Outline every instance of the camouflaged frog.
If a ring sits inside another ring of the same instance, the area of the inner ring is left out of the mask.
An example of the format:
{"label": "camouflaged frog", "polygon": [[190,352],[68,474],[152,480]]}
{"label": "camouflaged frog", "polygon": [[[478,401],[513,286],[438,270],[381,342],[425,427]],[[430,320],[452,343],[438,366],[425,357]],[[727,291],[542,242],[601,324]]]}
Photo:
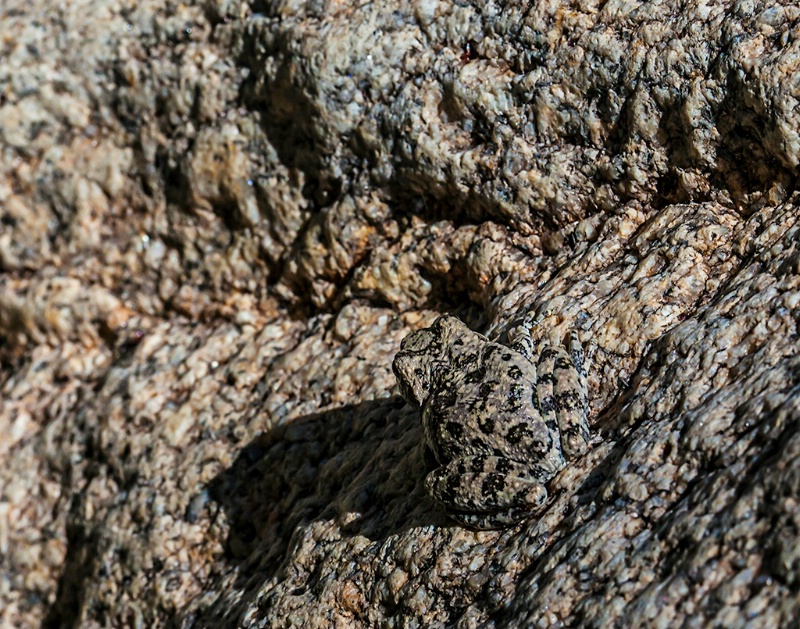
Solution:
{"label": "camouflaged frog", "polygon": [[545,484],[566,465],[566,461],[584,452],[588,444],[587,387],[583,348],[573,332],[568,349],[545,342],[533,343],[528,322],[509,331],[509,347],[492,341],[468,328],[457,317],[446,315],[438,318],[430,327],[413,332],[404,339],[392,365],[404,399],[420,410],[425,437],[434,468],[427,476],[424,483],[430,496],[443,505],[451,518],[472,528],[487,529],[509,526],[540,511],[548,497]]}

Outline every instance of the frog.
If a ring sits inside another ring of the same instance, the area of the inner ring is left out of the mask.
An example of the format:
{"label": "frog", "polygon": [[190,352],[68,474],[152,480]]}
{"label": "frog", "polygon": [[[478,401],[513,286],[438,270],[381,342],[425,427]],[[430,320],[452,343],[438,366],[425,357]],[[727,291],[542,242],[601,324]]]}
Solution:
{"label": "frog", "polygon": [[508,343],[495,342],[470,328],[456,316],[447,314],[438,317],[429,327],[415,330],[403,339],[392,365],[402,397],[420,413],[424,437],[425,490],[456,523],[478,530],[504,529],[534,516],[544,510],[548,495],[546,485],[572,460],[584,454],[589,444],[587,356],[575,330],[569,336],[568,346],[544,338],[535,341],[532,332],[539,322],[529,315],[507,332]]}

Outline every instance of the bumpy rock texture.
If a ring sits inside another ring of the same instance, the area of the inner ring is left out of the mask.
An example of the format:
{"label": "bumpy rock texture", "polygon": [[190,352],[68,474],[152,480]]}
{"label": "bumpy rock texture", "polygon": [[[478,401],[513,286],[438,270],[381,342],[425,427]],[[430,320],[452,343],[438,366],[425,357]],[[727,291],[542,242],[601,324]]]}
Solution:
{"label": "bumpy rock texture", "polygon": [[[75,0],[56,9],[46,0],[6,0],[0,14],[0,625],[20,627],[203,626],[655,626],[785,626],[800,613],[800,193],[800,11],[793,0],[696,2],[436,2],[399,3]],[[513,322],[532,311],[543,320],[537,332],[561,340],[571,328],[599,345],[589,377],[593,444],[549,484],[551,501],[541,516],[504,531],[477,533],[452,525],[425,495],[419,417],[399,399],[390,365],[402,337],[450,311],[475,329],[500,340]]]}

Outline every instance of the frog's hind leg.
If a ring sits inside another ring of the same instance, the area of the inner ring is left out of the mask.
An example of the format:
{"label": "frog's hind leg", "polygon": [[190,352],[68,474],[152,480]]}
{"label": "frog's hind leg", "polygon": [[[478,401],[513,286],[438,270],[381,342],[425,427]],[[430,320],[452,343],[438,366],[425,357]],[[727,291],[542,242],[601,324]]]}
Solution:
{"label": "frog's hind leg", "polygon": [[521,520],[541,509],[547,498],[547,491],[542,482],[553,474],[547,469],[528,466],[504,457],[483,455],[474,455],[456,459],[430,472],[425,479],[426,489],[430,496],[442,504],[453,519],[474,528],[499,528]]}
{"label": "frog's hind leg", "polygon": [[555,422],[558,427],[563,455],[568,459],[578,456],[586,450],[589,440],[588,405],[588,391],[584,351],[575,331],[570,335],[569,352],[562,346],[555,347],[545,344],[542,349],[537,367],[537,394],[542,415],[549,427]]}
{"label": "frog's hind leg", "polygon": [[519,324],[508,330],[508,335],[509,347],[522,355],[532,363],[535,363],[535,357],[537,354],[537,343],[532,339],[531,331],[539,322],[532,314],[528,313]]}

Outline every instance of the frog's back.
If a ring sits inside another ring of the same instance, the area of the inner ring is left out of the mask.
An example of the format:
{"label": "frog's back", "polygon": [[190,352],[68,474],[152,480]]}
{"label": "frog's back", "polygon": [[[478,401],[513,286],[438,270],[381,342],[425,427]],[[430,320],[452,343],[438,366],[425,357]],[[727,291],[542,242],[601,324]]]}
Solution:
{"label": "frog's back", "polygon": [[472,360],[462,364],[438,378],[422,414],[423,423],[429,444],[433,444],[434,454],[441,463],[460,457],[478,454],[488,454],[506,457],[521,462],[529,461],[535,452],[553,461],[558,460],[558,432],[556,426],[548,427],[543,420],[537,405],[535,368],[524,356],[505,346],[487,341]]}

